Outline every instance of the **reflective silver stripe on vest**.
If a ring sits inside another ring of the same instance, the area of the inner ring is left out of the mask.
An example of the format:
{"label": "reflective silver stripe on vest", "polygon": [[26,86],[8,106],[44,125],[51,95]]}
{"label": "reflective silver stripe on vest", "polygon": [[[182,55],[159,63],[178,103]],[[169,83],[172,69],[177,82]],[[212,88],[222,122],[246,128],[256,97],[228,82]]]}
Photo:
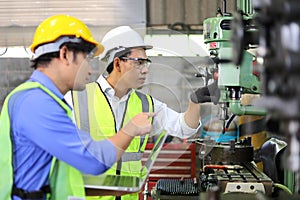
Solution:
{"label": "reflective silver stripe on vest", "polygon": [[78,101],[78,106],[80,125],[80,129],[86,131],[86,132],[90,132],[89,115],[89,110],[87,106],[87,89],[86,89],[82,91],[77,91]]}
{"label": "reflective silver stripe on vest", "polygon": [[[146,95],[140,92],[136,91],[135,92],[140,99],[141,99],[142,103],[142,112],[149,112],[149,103]],[[140,145],[139,152],[141,152],[141,147],[142,147],[146,136],[144,135],[143,134],[140,138]]]}
{"label": "reflective silver stripe on vest", "polygon": [[136,161],[140,161],[142,158],[143,153],[139,152],[124,152],[121,158],[122,162]]}
{"label": "reflective silver stripe on vest", "polygon": [[135,91],[138,97],[141,99],[142,103],[142,112],[149,112],[149,103],[146,95],[140,92],[136,91]]}

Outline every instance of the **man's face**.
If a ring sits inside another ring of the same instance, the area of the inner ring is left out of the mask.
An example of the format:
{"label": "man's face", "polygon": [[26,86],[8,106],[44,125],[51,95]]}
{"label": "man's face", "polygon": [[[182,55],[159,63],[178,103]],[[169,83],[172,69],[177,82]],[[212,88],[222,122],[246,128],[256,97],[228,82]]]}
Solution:
{"label": "man's face", "polygon": [[[120,82],[129,89],[130,88],[134,88],[134,89],[142,87],[146,79],[146,76],[148,72],[148,68],[146,65],[146,61],[143,61],[143,59],[147,59],[148,58],[144,49],[142,48],[136,48],[138,49],[133,49],[131,50],[131,54],[126,57],[120,58],[120,67],[121,71]],[[141,60],[136,60],[139,59]]]}
{"label": "man's face", "polygon": [[80,52],[78,53],[77,53],[75,58],[72,63],[74,68],[72,71],[72,73],[74,73],[75,80],[74,81],[73,89],[76,90],[84,90],[86,85],[89,81],[92,71],[91,72],[90,62],[90,58],[88,58],[88,54]]}

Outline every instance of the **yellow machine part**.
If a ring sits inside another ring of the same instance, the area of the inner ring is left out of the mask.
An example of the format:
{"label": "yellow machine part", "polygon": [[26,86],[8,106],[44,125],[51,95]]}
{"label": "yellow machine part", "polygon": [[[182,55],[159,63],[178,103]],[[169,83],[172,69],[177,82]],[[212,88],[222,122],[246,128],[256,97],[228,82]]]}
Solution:
{"label": "yellow machine part", "polygon": [[[251,137],[252,144],[254,148],[254,155],[259,154],[260,149],[262,146],[267,140],[267,133],[265,127],[265,117],[263,116],[243,115],[244,116],[240,116],[238,120],[238,124],[240,132],[240,139],[244,139],[246,137]],[[259,98],[259,96],[258,95],[248,94],[244,94],[242,97],[242,104],[245,105],[251,105],[251,104],[255,98]],[[262,162],[255,159],[258,169],[263,170],[263,166]]]}

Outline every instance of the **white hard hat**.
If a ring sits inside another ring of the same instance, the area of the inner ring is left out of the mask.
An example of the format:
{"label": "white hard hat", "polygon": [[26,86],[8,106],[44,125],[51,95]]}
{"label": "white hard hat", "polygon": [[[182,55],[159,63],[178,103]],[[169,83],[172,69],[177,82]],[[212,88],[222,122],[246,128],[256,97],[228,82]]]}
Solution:
{"label": "white hard hat", "polygon": [[149,49],[153,48],[153,46],[145,44],[140,34],[128,26],[120,26],[113,29],[106,33],[101,42],[101,43],[104,47],[104,52],[99,56],[101,60],[106,61],[107,61],[108,65],[112,62],[115,57],[116,53],[130,49],[140,47],[145,49]]}

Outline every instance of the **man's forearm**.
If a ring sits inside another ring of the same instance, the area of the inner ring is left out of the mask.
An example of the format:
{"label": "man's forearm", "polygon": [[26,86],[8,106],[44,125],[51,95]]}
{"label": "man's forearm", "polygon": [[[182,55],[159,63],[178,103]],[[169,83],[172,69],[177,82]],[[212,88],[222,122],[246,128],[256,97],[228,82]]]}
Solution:
{"label": "man's forearm", "polygon": [[194,128],[194,129],[198,127],[199,126],[200,114],[200,104],[196,104],[190,101],[187,111],[185,112],[184,119],[186,123],[190,128]]}
{"label": "man's forearm", "polygon": [[134,137],[127,134],[121,129],[118,133],[110,138],[108,139],[114,144],[117,154],[116,162],[117,161],[118,161],[121,157],[124,152],[127,148]]}

